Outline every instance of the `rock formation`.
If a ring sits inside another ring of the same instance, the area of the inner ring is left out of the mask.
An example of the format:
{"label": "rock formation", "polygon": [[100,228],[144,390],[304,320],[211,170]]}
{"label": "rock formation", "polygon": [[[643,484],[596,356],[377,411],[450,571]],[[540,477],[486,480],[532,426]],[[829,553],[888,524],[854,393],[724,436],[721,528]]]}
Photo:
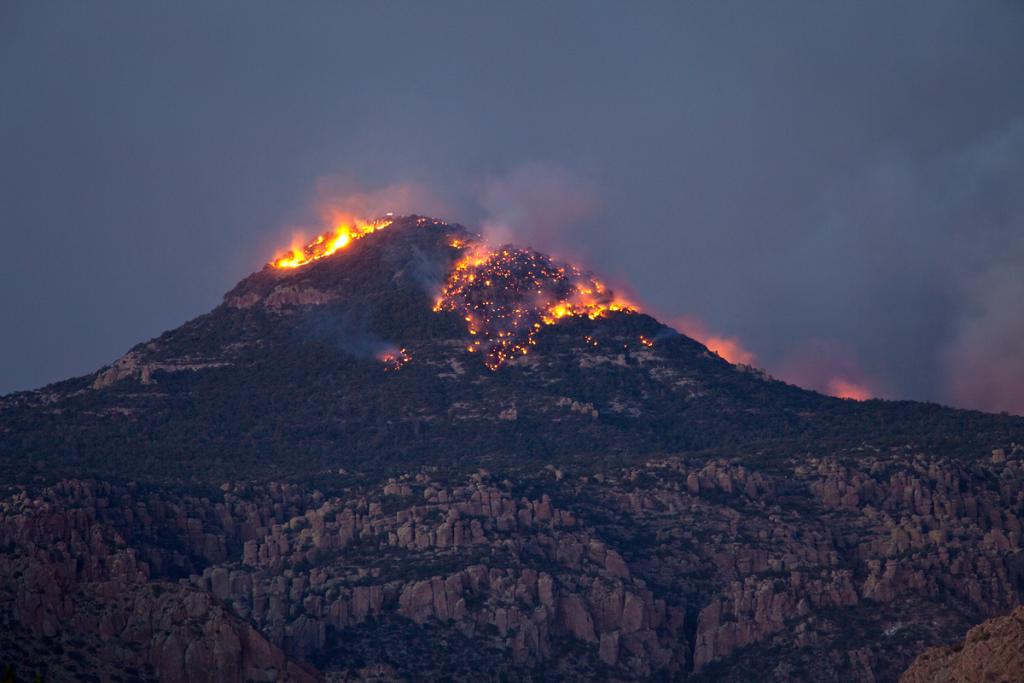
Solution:
{"label": "rock formation", "polygon": [[962,641],[954,645],[947,645],[930,648],[917,657],[913,664],[900,678],[900,683],[971,683],[975,682],[1012,683],[1024,680],[1024,607],[1018,607],[1008,615],[992,618],[971,629]]}

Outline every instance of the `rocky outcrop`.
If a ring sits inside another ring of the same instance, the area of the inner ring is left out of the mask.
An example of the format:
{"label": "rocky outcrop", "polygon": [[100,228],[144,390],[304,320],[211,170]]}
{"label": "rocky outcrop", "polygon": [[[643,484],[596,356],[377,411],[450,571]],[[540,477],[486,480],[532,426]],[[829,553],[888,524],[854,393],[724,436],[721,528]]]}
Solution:
{"label": "rocky outcrop", "polygon": [[715,598],[700,612],[694,654],[694,667],[698,672],[713,660],[729,655],[738,649],[765,639],[787,628],[787,623],[808,616],[816,610],[849,607],[857,604],[859,599],[848,570],[822,572],[819,577],[810,577],[795,571],[784,578],[764,578],[748,577],[742,582],[732,582],[720,596]]}
{"label": "rocky outcrop", "polygon": [[[320,680],[319,674],[307,665],[301,665],[291,660],[252,626],[212,601],[209,595],[182,587],[152,584],[140,591],[134,591],[127,599],[123,596],[105,603],[100,618],[100,637],[148,654],[148,661],[157,679],[164,682],[229,681],[285,681],[308,682]],[[147,615],[143,621],[138,615]]]}
{"label": "rocky outcrop", "polygon": [[933,647],[921,654],[900,678],[900,683],[959,683],[988,682],[1011,683],[1024,680],[1024,607],[1019,607],[1010,614],[988,620],[970,630],[962,641],[956,644]]}
{"label": "rocky outcrop", "polygon": [[[427,670],[444,677],[443,653],[413,662],[379,652],[383,632],[400,644],[428,632],[496,656],[504,671],[560,670],[568,677],[610,676],[625,679],[700,674],[737,682],[769,660],[763,680],[786,681],[802,675],[855,681],[894,680],[916,652],[966,629],[966,621],[1004,612],[1020,602],[1024,565],[1019,523],[1024,514],[1024,464],[1017,455],[965,465],[912,452],[891,455],[796,460],[781,470],[758,469],[741,460],[664,458],[615,471],[587,473],[563,465],[544,468],[518,489],[481,471],[460,482],[440,481],[428,472],[412,473],[331,496],[293,483],[225,483],[217,493],[193,494],[70,479],[40,491],[15,493],[0,504],[0,546],[12,549],[0,558],[1,614],[40,647],[30,652],[0,651],[9,660],[29,663],[47,640],[82,633],[135,654],[86,655],[174,678],[196,667],[230,678],[316,675],[294,662],[326,662],[349,680],[378,670],[413,679]],[[108,604],[91,601],[92,594],[118,597]],[[146,628],[139,627],[136,613],[149,614]],[[589,652],[585,663],[569,652]]]}
{"label": "rocky outcrop", "polygon": [[[114,672],[131,672],[138,679],[169,681],[296,681],[305,683],[322,679],[313,668],[291,660],[261,633],[207,593],[185,585],[151,580],[150,568],[117,530],[84,509],[65,509],[20,495],[4,504],[0,527],[0,545],[8,549],[0,558],[0,620],[3,624],[0,648],[3,660],[43,673],[46,680],[75,680],[86,674],[110,681]],[[69,483],[73,490],[90,488]]]}
{"label": "rocky outcrop", "polygon": [[106,388],[119,381],[129,378],[134,378],[144,383],[151,383],[151,370],[140,360],[140,354],[136,352],[129,352],[117,360],[109,367],[98,372],[91,386],[97,390]]}
{"label": "rocky outcrop", "polygon": [[339,300],[339,293],[320,289],[301,283],[274,283],[274,272],[269,270],[253,275],[257,279],[268,279],[272,282],[260,282],[261,287],[254,289],[243,287],[238,291],[232,291],[225,295],[224,302],[228,307],[236,309],[248,309],[259,305],[266,309],[276,313],[282,313],[295,308],[327,304]]}
{"label": "rocky outcrop", "polygon": [[149,344],[144,347],[128,352],[110,366],[97,372],[91,385],[94,390],[104,389],[123,380],[131,379],[143,385],[155,384],[154,374],[158,372],[170,373],[188,371],[195,371],[223,367],[230,364],[224,361],[195,358],[180,358],[158,361],[150,361],[145,357],[156,348],[154,344]]}
{"label": "rocky outcrop", "polygon": [[315,288],[290,285],[283,285],[274,289],[262,302],[266,308],[276,311],[289,307],[320,305],[328,303],[338,298],[336,293],[321,291]]}

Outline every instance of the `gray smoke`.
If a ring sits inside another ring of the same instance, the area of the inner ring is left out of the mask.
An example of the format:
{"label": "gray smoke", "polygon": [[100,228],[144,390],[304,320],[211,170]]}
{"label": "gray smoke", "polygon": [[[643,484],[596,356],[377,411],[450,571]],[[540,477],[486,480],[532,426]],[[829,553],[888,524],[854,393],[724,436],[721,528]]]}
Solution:
{"label": "gray smoke", "polygon": [[314,310],[304,315],[301,332],[308,337],[329,345],[340,353],[357,358],[363,359],[380,356],[396,349],[395,345],[371,333],[365,320],[355,313],[335,311],[327,312]]}
{"label": "gray smoke", "polygon": [[953,337],[944,347],[942,360],[947,373],[945,389],[950,400],[958,404],[993,411],[1004,411],[1024,415],[1024,317],[1020,312],[1024,306],[1024,272],[1019,265],[1007,265],[982,277],[968,292],[968,304],[958,317]]}
{"label": "gray smoke", "polygon": [[480,190],[479,202],[485,214],[481,222],[484,238],[493,245],[512,243],[557,253],[567,249],[571,252],[580,252],[579,244],[573,239],[584,220],[594,217],[600,208],[596,190],[568,169],[551,163],[532,162],[518,166],[501,175],[488,179]]}
{"label": "gray smoke", "polygon": [[[1024,308],[1012,303],[1024,280],[1024,193],[1019,192],[1024,174],[1024,119],[1018,119],[1002,130],[954,149],[922,157],[894,156],[874,165],[868,172],[836,184],[816,206],[801,238],[775,259],[762,261],[753,279],[764,286],[763,296],[783,303],[786,331],[797,343],[772,342],[765,356],[767,364],[798,364],[808,356],[799,347],[803,340],[824,338],[845,349],[846,364],[861,367],[860,376],[881,389],[881,395],[933,398],[988,410],[1021,410],[1024,393],[1019,382],[1024,366],[1020,332],[1024,326]],[[748,341],[757,349],[759,335],[755,333]]]}

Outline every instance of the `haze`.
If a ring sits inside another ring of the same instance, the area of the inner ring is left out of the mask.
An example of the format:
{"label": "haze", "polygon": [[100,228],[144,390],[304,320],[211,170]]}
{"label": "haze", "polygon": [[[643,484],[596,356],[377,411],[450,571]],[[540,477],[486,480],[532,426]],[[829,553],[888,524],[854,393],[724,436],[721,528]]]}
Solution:
{"label": "haze", "polygon": [[133,345],[210,309],[233,284],[288,244],[296,227],[309,224],[324,196],[356,198],[367,207],[431,213],[583,262],[622,287],[665,322],[696,321],[707,333],[735,338],[770,373],[824,391],[836,377],[869,387],[872,394],[1024,413],[1024,44],[1024,5],[1012,2],[704,3],[202,3],[8,2],[0,6],[0,217],[5,256],[0,275],[0,392],[32,388],[108,364]]}

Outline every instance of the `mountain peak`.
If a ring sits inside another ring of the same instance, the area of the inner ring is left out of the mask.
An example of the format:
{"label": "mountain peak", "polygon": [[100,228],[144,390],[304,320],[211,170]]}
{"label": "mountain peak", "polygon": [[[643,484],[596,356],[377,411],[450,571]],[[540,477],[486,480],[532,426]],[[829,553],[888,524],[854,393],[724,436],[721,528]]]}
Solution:
{"label": "mountain peak", "polygon": [[309,241],[297,240],[290,247],[267,263],[267,267],[283,270],[300,268],[320,259],[326,258],[347,247],[355,241],[378,231],[394,226],[399,229],[406,229],[431,225],[447,225],[442,221],[423,216],[411,215],[397,218],[391,213],[372,219],[366,219],[335,211],[330,218],[331,227]]}
{"label": "mountain peak", "polygon": [[[371,220],[340,217],[331,229],[308,242],[291,247],[226,295],[225,304],[239,309],[259,305],[276,312],[324,304],[368,294],[366,287],[380,284],[362,261],[378,262],[382,257],[397,278],[410,269],[419,272],[422,288],[433,296],[433,313],[454,312],[465,322],[465,351],[482,357],[484,365],[494,371],[511,359],[527,354],[535,344],[539,330],[568,318],[585,317],[592,320],[616,313],[634,313],[638,309],[618,296],[593,274],[572,264],[557,261],[540,252],[510,244],[495,247],[459,225],[417,215],[398,217],[390,215]],[[347,276],[355,270],[369,277],[360,283]]]}

